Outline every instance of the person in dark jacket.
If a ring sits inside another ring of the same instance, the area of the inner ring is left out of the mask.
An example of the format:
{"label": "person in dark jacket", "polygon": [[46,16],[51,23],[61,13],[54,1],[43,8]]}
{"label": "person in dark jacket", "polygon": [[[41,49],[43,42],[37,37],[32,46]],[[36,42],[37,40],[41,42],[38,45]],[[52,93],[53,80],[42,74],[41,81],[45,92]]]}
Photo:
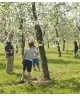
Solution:
{"label": "person in dark jacket", "polygon": [[6,42],[5,48],[5,52],[7,61],[6,68],[6,73],[8,73],[8,74],[13,71],[13,67],[14,57],[14,48],[12,44],[10,43],[12,42]]}
{"label": "person in dark jacket", "polygon": [[74,43],[74,52],[75,58],[76,58],[78,50],[78,46],[76,40]]}

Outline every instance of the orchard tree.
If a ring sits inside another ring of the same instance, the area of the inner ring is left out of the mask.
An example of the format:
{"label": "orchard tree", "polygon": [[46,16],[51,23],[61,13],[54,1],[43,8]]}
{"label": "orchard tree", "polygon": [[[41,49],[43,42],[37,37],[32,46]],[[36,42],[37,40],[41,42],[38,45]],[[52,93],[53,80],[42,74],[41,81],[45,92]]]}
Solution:
{"label": "orchard tree", "polygon": [[41,58],[42,65],[43,75],[44,79],[50,80],[50,78],[48,68],[47,62],[46,53],[44,47],[44,43],[42,33],[42,31],[37,19],[38,18],[36,14],[36,11],[35,2],[32,3],[32,8],[33,18],[35,22],[35,26],[36,34],[37,41],[39,45],[40,56]]}

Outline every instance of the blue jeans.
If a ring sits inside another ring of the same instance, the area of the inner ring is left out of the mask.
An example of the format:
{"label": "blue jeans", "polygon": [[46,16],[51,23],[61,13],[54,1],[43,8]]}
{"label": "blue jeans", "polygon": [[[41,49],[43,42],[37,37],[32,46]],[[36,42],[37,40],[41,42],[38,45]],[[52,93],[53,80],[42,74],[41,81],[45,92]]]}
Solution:
{"label": "blue jeans", "polygon": [[34,58],[33,61],[33,67],[35,67],[35,63],[39,68],[39,62],[37,58]]}

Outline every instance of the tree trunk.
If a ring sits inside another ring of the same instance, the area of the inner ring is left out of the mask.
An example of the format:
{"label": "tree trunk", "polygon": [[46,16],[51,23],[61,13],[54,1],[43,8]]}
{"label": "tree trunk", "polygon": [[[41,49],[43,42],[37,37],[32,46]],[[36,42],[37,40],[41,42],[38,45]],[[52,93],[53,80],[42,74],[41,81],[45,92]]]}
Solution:
{"label": "tree trunk", "polygon": [[65,51],[65,39],[63,37],[63,51]]}
{"label": "tree trunk", "polygon": [[[61,54],[59,42],[58,40],[56,41],[58,50],[59,57],[61,57]],[[57,39],[59,39],[59,37],[57,27],[55,27],[56,35]]]}
{"label": "tree trunk", "polygon": [[[42,31],[40,26],[37,22],[37,24],[35,24],[36,34],[37,41],[39,45],[39,49],[40,55],[42,66],[43,74],[43,78],[47,80],[50,80],[50,77],[47,64],[47,60],[45,51],[44,46],[44,44],[42,35]],[[36,2],[32,3],[32,9],[34,20],[37,21],[37,18],[36,14],[35,10],[36,12],[35,7],[35,3]]]}
{"label": "tree trunk", "polygon": [[18,44],[16,44],[16,53],[18,53]]}
{"label": "tree trunk", "polygon": [[22,32],[22,42],[21,46],[22,50],[22,57],[24,53],[25,41],[24,34]]}
{"label": "tree trunk", "polygon": [[[58,38],[59,40],[58,28],[58,22],[59,24],[58,20],[59,22],[58,18],[59,14],[58,16],[58,6],[56,6],[56,23],[55,28],[56,34],[57,40]],[[58,39],[57,42],[56,41],[58,50],[59,57],[61,57],[61,54],[60,47]]]}
{"label": "tree trunk", "polygon": [[23,32],[23,19],[21,17],[20,22],[20,27],[19,28],[22,32],[22,40],[21,49],[22,57],[24,53],[25,41],[25,40]]}
{"label": "tree trunk", "polygon": [[57,45],[58,49],[59,57],[61,57],[61,53],[59,44],[58,42],[58,47]]}
{"label": "tree trunk", "polygon": [[48,43],[48,50],[49,48],[49,41]]}

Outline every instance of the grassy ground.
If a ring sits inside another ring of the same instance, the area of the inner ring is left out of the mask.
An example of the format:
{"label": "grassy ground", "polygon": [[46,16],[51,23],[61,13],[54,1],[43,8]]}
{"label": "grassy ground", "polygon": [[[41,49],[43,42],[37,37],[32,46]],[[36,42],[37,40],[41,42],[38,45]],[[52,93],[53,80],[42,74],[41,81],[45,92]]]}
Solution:
{"label": "grassy ground", "polygon": [[[78,58],[74,58],[73,53],[73,46],[65,50],[67,51],[63,52],[62,50],[62,57],[58,57],[57,51],[56,47],[55,49],[53,48],[47,49],[46,47],[46,54],[48,61],[48,66],[51,79],[50,81],[41,81],[42,75],[43,74],[42,71],[38,72],[39,71],[34,71],[32,68],[31,77],[31,78],[33,82],[33,86],[29,85],[25,83],[22,83],[21,85],[20,81],[22,69],[22,63],[20,50],[18,54],[15,53],[14,69],[12,73],[10,74],[6,74],[5,70],[6,66],[6,60],[4,52],[4,46],[1,46],[0,49],[0,93],[3,94],[9,94],[7,93],[12,94],[74,94],[72,93],[76,94],[80,94],[80,59]],[[25,79],[26,81],[26,76]],[[27,72],[26,73],[27,75]]]}

